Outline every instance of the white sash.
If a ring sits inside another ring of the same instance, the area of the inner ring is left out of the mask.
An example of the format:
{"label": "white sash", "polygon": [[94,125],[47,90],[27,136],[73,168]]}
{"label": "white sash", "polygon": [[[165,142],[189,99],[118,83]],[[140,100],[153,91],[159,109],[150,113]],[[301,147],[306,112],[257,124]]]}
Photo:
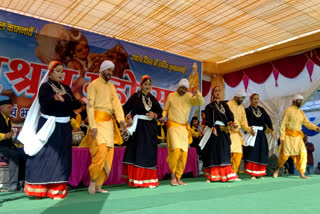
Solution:
{"label": "white sash", "polygon": [[133,134],[135,131],[138,123],[138,119],[147,120],[149,121],[153,119],[154,118],[149,118],[148,116],[144,115],[135,115],[133,119],[133,125],[127,129],[127,130],[129,134],[129,135],[133,135]]}
{"label": "white sash", "polygon": [[[212,131],[212,129],[210,127],[206,126],[204,130],[204,135],[201,140],[199,144],[199,145],[201,149],[202,151],[205,146],[211,135]],[[221,126],[225,126],[225,124],[221,121],[215,121],[214,126],[217,125]]]}
{"label": "white sash", "polygon": [[[44,115],[40,113],[40,105],[38,95],[38,92],[37,94],[29,110],[22,128],[17,138],[20,142],[24,144],[24,150],[27,155],[32,156],[36,155],[47,142],[47,141],[51,135],[55,128],[55,122],[65,123],[70,121],[70,117],[56,117],[52,116]],[[40,116],[42,116],[47,119],[47,120],[40,130],[36,132],[37,127]],[[38,91],[41,85],[48,80],[49,70],[42,79],[39,85]]]}
{"label": "white sash", "polygon": [[261,126],[252,126],[253,129],[256,134],[254,135],[256,136],[252,136],[251,133],[248,133],[244,135],[242,139],[243,139],[244,145],[245,146],[249,146],[254,147],[255,143],[258,130],[263,130],[263,127]]}

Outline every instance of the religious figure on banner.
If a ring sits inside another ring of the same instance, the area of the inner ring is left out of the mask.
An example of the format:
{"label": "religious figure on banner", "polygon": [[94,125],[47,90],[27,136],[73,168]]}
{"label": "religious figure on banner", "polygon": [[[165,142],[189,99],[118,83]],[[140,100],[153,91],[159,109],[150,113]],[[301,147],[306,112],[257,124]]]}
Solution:
{"label": "religious figure on banner", "polygon": [[115,45],[114,47],[101,54],[97,53],[90,53],[90,50],[87,38],[77,29],[72,28],[68,30],[64,26],[50,23],[45,25],[41,30],[40,34],[37,38],[38,45],[35,51],[37,56],[42,62],[47,63],[52,60],[59,60],[63,62],[67,68],[80,71],[79,78],[73,80],[72,85],[72,90],[76,98],[83,96],[83,87],[87,82],[85,79],[85,72],[99,73],[100,64],[105,60],[110,60],[115,64],[114,77],[122,78],[125,69],[129,69],[128,54],[120,44]]}

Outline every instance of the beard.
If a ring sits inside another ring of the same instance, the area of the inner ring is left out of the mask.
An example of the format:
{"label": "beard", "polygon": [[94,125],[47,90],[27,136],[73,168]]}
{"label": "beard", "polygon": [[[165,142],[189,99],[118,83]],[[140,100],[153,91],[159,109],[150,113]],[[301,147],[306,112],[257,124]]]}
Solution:
{"label": "beard", "polygon": [[236,101],[238,105],[241,105],[243,101],[238,100]]}
{"label": "beard", "polygon": [[111,74],[104,74],[102,75],[105,81],[109,81],[111,78]]}
{"label": "beard", "polygon": [[186,94],[186,92],[178,91],[178,93],[181,97],[182,96]]}
{"label": "beard", "polygon": [[299,109],[302,105],[302,103],[296,103],[296,105]]}

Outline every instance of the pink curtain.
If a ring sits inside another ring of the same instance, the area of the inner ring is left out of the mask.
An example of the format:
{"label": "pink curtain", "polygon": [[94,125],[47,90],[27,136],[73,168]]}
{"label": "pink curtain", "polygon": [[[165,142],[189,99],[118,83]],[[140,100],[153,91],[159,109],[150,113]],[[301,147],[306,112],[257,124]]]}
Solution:
{"label": "pink curtain", "polygon": [[[88,169],[91,163],[91,156],[87,148],[72,148],[72,171],[68,183],[73,186],[77,186],[81,183],[86,186],[88,186],[90,182],[90,177]],[[114,157],[111,171],[108,179],[105,183],[105,185],[109,185],[120,184],[125,183],[121,181],[122,166],[122,162],[125,150],[125,148],[115,148],[114,153]],[[167,148],[158,148],[157,166],[158,170],[158,177],[161,181],[165,175],[170,173],[168,165],[166,161],[167,157]],[[186,163],[185,173],[192,172],[194,177],[196,177],[198,172],[197,155],[195,148],[189,148],[188,154],[187,165]]]}

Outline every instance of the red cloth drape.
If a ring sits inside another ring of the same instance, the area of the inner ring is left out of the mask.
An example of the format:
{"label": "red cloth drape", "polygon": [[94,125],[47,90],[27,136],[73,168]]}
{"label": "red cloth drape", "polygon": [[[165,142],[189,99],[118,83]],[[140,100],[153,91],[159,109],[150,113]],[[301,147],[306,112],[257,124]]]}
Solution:
{"label": "red cloth drape", "polygon": [[313,69],[313,67],[309,65],[312,63],[320,66],[320,49],[314,49],[314,50],[303,53],[296,55],[287,57],[270,62],[244,69],[234,72],[226,74],[223,77],[225,82],[231,87],[236,87],[244,78],[248,78],[252,81],[256,83],[261,84],[265,82],[269,77],[274,70],[278,71],[282,75],[287,78],[296,78],[302,71],[308,62],[308,70],[310,77],[310,82]]}

